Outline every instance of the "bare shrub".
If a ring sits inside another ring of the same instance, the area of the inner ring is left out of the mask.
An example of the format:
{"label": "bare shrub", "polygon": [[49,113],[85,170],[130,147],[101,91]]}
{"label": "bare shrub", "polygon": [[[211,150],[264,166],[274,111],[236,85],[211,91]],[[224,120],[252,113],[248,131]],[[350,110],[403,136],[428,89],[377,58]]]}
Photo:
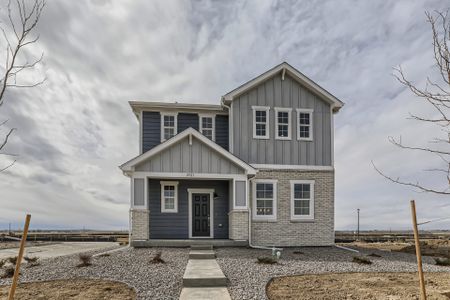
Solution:
{"label": "bare shrub", "polygon": [[4,269],[1,279],[2,278],[10,278],[14,276],[15,268],[12,266],[10,266]]}
{"label": "bare shrub", "polygon": [[0,268],[1,268],[6,264],[6,260],[0,260]]}
{"label": "bare shrub", "polygon": [[14,257],[10,257],[7,259],[11,264],[15,265],[17,263],[18,257],[16,256]]}
{"label": "bare shrub", "polygon": [[157,252],[151,260],[150,262],[154,264],[161,263],[167,263],[161,258],[162,252],[160,251],[158,252]]}
{"label": "bare shrub", "polygon": [[90,254],[84,253],[80,253],[79,256],[80,264],[77,265],[77,267],[86,267],[92,265],[91,261],[92,259],[92,255]]}
{"label": "bare shrub", "polygon": [[448,258],[436,258],[435,261],[436,265],[443,266],[450,266],[450,259]]}
{"label": "bare shrub", "polygon": [[381,258],[379,257],[383,257],[381,255],[374,253],[372,253],[366,256]]}
{"label": "bare shrub", "polygon": [[372,261],[371,261],[367,258],[360,256],[354,256],[352,262],[354,262],[360,264],[365,264],[369,265],[372,264]]}
{"label": "bare shrub", "polygon": [[39,259],[39,257],[31,257],[25,256],[24,259],[27,263],[36,263]]}
{"label": "bare shrub", "polygon": [[258,257],[257,259],[257,263],[262,264],[276,264],[277,262],[278,261],[274,258],[270,257]]}

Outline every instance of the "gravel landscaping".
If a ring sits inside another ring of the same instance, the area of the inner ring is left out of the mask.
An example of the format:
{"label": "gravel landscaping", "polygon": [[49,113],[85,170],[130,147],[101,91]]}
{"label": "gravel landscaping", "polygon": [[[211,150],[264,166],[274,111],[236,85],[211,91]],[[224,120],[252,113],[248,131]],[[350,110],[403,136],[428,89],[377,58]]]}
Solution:
{"label": "gravel landscaping", "polygon": [[[152,248],[142,249],[126,248],[126,249],[110,253],[109,256],[98,256],[92,258],[92,265],[87,267],[76,267],[80,262],[77,255],[64,256],[40,261],[40,266],[29,267],[25,264],[22,264],[20,281],[23,282],[52,280],[60,279],[81,278],[108,279],[123,282],[134,288],[137,293],[138,299],[178,299],[182,286],[182,278],[188,259],[188,249],[172,248]],[[157,252],[163,252],[161,257],[166,263],[157,264],[149,262]],[[0,279],[0,285],[10,284],[10,279]],[[93,254],[96,252],[89,252]]]}
{"label": "gravel landscaping", "polygon": [[[371,249],[360,249],[360,254],[333,247],[306,247],[302,248],[287,248],[282,251],[282,256],[279,263],[271,265],[257,263],[257,257],[271,255],[271,251],[267,250],[240,248],[216,248],[217,260],[222,270],[229,280],[229,289],[232,299],[267,299],[265,291],[266,285],[271,278],[286,275],[309,274],[316,274],[338,272],[413,272],[417,270],[415,256],[411,254],[390,252]],[[430,257],[424,257],[424,272],[450,272],[450,267],[442,267],[434,265],[434,260]],[[367,256],[373,264],[365,265],[352,262],[354,255],[367,255],[374,253],[382,257]],[[303,254],[294,254],[294,251],[299,251]]]}

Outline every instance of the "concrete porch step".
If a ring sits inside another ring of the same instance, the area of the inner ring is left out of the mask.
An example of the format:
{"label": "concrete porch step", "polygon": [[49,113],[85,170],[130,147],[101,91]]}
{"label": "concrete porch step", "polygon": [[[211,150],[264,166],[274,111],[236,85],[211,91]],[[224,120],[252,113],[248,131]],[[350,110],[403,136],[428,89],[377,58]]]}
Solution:
{"label": "concrete porch step", "polygon": [[189,253],[189,259],[215,259],[215,252],[212,250],[191,250]]}
{"label": "concrete porch step", "polygon": [[200,245],[194,244],[192,245],[191,246],[191,250],[213,250],[213,245],[211,244]]}
{"label": "concrete porch step", "polygon": [[223,287],[196,288],[190,287],[192,288],[183,288],[179,299],[182,300],[231,300],[231,298],[227,288]]}
{"label": "concrete porch step", "polygon": [[183,278],[183,287],[227,287],[227,279],[223,273],[215,259],[189,259]]}

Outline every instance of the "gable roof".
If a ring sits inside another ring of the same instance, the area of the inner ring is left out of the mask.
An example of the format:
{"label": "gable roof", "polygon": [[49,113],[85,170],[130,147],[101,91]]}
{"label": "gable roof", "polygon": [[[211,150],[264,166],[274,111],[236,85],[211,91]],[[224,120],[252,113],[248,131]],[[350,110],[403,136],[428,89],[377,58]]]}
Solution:
{"label": "gable roof", "polygon": [[222,101],[230,103],[237,97],[252,88],[281,72],[284,79],[285,72],[294,78],[298,82],[318,95],[326,101],[330,103],[332,107],[334,112],[340,111],[338,110],[345,105],[343,102],[313,81],[309,78],[293,67],[286,62],[280,64],[260,75],[222,96]]}
{"label": "gable roof", "polygon": [[191,135],[197,139],[204,144],[208,146],[227,159],[243,169],[248,175],[252,175],[256,174],[256,169],[232,154],[214,142],[207,138],[202,134],[196,130],[191,127],[185,130],[164,142],[156,146],[150,150],[134,158],[123,164],[119,168],[124,172],[133,171],[135,166],[147,160],[180,141],[185,138]]}

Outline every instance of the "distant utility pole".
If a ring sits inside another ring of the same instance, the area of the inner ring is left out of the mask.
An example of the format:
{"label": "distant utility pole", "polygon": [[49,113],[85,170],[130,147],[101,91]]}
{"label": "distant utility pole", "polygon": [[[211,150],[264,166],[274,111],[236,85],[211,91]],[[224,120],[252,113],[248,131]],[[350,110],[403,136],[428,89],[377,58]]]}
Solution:
{"label": "distant utility pole", "polygon": [[360,238],[360,210],[361,209],[357,208],[357,238],[358,242]]}

